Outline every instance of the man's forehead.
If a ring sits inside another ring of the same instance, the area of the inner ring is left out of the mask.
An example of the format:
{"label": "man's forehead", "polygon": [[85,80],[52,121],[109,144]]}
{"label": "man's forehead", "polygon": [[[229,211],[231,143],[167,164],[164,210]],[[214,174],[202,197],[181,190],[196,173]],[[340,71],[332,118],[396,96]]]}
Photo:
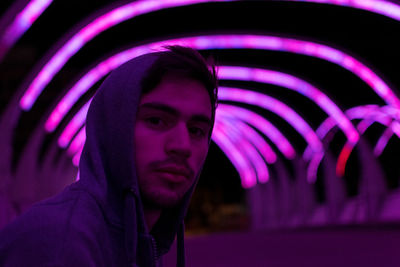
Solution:
{"label": "man's forehead", "polygon": [[145,102],[140,104],[139,107],[139,112],[153,111],[157,111],[166,113],[177,117],[181,116],[188,117],[188,119],[202,122],[207,123],[211,125],[211,118],[209,113],[207,112],[202,111],[198,110],[193,110],[189,111],[185,110],[181,110],[178,108],[174,106],[169,105],[166,103],[158,102],[154,101],[152,102]]}

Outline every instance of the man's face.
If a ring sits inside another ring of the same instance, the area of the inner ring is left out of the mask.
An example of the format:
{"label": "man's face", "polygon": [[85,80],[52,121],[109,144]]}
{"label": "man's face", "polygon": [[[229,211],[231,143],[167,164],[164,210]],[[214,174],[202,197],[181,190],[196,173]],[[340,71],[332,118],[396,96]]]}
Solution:
{"label": "man's face", "polygon": [[200,82],[188,78],[166,75],[152,91],[142,96],[140,101],[135,128],[135,140],[136,165],[140,190],[145,202],[160,208],[171,207],[178,203],[193,184],[205,160],[208,150],[208,137],[211,130],[211,107],[210,98],[206,89]]}

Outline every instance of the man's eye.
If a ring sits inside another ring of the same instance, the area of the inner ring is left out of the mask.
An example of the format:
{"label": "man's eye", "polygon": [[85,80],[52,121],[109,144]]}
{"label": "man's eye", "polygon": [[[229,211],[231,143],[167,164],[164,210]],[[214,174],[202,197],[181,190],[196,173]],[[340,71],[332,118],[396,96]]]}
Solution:
{"label": "man's eye", "polygon": [[151,126],[157,126],[159,127],[165,125],[165,122],[159,117],[149,117],[145,119],[145,122]]}
{"label": "man's eye", "polygon": [[206,136],[206,135],[205,131],[201,128],[197,127],[190,127],[189,130],[190,132],[193,136],[201,138],[202,137]]}

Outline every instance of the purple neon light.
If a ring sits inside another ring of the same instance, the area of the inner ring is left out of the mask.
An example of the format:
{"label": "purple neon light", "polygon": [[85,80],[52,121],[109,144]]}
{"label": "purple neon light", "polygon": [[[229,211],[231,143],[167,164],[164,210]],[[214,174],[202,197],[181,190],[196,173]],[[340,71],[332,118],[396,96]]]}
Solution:
{"label": "purple neon light", "polygon": [[36,20],[52,2],[52,0],[31,0],[21,12],[17,14],[15,18],[11,24],[7,28],[4,33],[0,37],[0,59],[4,55],[31,26]]}
{"label": "purple neon light", "polygon": [[74,117],[64,130],[60,136],[58,140],[60,147],[64,148],[68,145],[72,138],[75,134],[82,126],[85,123],[87,112],[89,108],[91,101],[91,100],[84,105]]}
{"label": "purple neon light", "polygon": [[293,147],[283,134],[272,124],[263,117],[249,110],[235,106],[219,103],[217,111],[221,109],[225,112],[231,114],[235,118],[239,119],[256,128],[271,140],[277,147],[282,154],[288,159],[294,159],[296,153]]}
{"label": "purple neon light", "polygon": [[223,107],[219,107],[216,113],[216,117],[221,117],[220,120],[229,120],[234,124],[236,129],[240,131],[242,135],[244,135],[247,139],[251,141],[252,143],[263,157],[268,164],[273,164],[276,162],[277,158],[276,154],[270,146],[260,134],[247,124],[236,118],[231,114],[225,111]]}
{"label": "purple neon light", "polygon": [[[352,120],[362,118],[363,120],[357,125],[357,129],[361,135],[375,122],[377,122],[388,127],[387,129],[378,141],[374,149],[374,153],[377,157],[383,151],[393,132],[400,138],[400,123],[396,121],[392,121],[394,117],[396,119],[399,114],[395,108],[386,106],[381,108],[377,105],[366,105],[352,108],[346,111],[346,115]],[[347,142],[340,153],[339,159],[337,165],[337,171],[338,175],[343,176],[345,167],[347,160],[355,145],[354,143]],[[316,132],[320,139],[323,139],[328,132],[336,125],[332,118],[328,118],[319,127]],[[310,157],[312,152],[308,146],[303,155],[304,158]]]}
{"label": "purple neon light", "polygon": [[377,157],[381,155],[389,140],[393,135],[393,132],[391,128],[386,128],[383,134],[382,135],[379,139],[374,149],[374,155]]}
{"label": "purple neon light", "polygon": [[283,1],[304,2],[308,2],[326,4],[338,5],[343,6],[366,10],[371,12],[380,14],[396,20],[400,21],[400,5],[388,1],[374,0],[285,0]]}
{"label": "purple neon light", "polygon": [[287,121],[293,127],[298,131],[312,148],[314,152],[319,152],[323,151],[323,147],[318,137],[312,129],[302,117],[298,115],[295,111],[283,103],[276,99],[261,93],[236,88],[220,87],[218,96],[220,100],[230,101],[234,101],[258,106],[271,111],[277,114]]}
{"label": "purple neon light", "polygon": [[[397,108],[400,108],[400,101],[389,87],[374,73],[370,69],[354,58],[340,51],[330,47],[315,43],[292,39],[278,37],[251,35],[213,35],[207,36],[189,37],[177,39],[166,40],[128,49],[109,58],[100,63],[88,73],[81,78],[78,82],[60,102],[50,116],[46,124],[47,130],[55,129],[62,118],[82,94],[88,90],[92,85],[107,74],[110,70],[115,68],[129,60],[142,54],[157,50],[166,45],[178,44],[195,48],[196,49],[215,49],[238,48],[259,49],[290,52],[320,58],[342,66],[352,72],[365,82],[380,96],[388,103]],[[53,76],[58,69],[53,69],[47,66],[40,72],[49,74],[50,75],[41,74],[36,78],[24,95],[24,99],[31,99],[22,101],[21,107],[24,109],[29,109],[37,97]],[[341,120],[341,124],[349,134],[349,140],[355,140],[357,138],[355,134],[345,120]],[[339,114],[328,105],[329,111]],[[320,102],[324,102],[328,98],[323,98]]]}
{"label": "purple neon light", "polygon": [[29,110],[41,92],[54,76],[65,64],[68,60],[88,42],[102,32],[122,22],[139,15],[159,10],[161,9],[193,4],[207,2],[214,2],[229,1],[227,0],[171,0],[157,1],[139,0],[116,8],[96,18],[90,23],[80,30],[59,49],[38,74],[38,76],[33,80],[20,102],[21,109]]}
{"label": "purple neon light", "polygon": [[83,127],[82,128],[79,132],[75,137],[68,148],[67,153],[67,154],[71,156],[76,154],[84,144],[86,139],[86,129],[87,128]]}
{"label": "purple neon light", "polygon": [[[390,121],[387,115],[380,111],[378,105],[367,105],[363,106],[355,107],[350,109],[345,112],[346,116],[350,119],[363,118],[369,118],[370,121],[364,120],[358,125],[357,130],[362,133],[375,121],[377,121],[384,125],[388,126],[388,124]],[[316,133],[321,140],[328,134],[328,132],[336,126],[336,122],[330,117],[329,117],[317,128]],[[307,147],[303,154],[303,158],[308,158],[311,156],[312,152],[310,147]]]}
{"label": "purple neon light", "polygon": [[236,125],[228,119],[218,122],[222,124],[228,134],[227,135],[231,140],[232,143],[243,151],[245,155],[250,161],[256,172],[256,176],[261,183],[266,183],[269,179],[269,174],[267,166],[265,162],[258,151],[253,145],[247,138],[246,134],[239,131],[236,127]]}
{"label": "purple neon light", "polygon": [[219,66],[218,71],[218,75],[220,79],[240,80],[253,81],[272,84],[295,91],[307,97],[312,100],[322,109],[336,121],[337,125],[343,130],[349,141],[355,143],[358,141],[359,135],[351,122],[335,103],[331,99],[318,89],[305,81],[291,75],[281,72],[263,69],[241,67],[225,66]]}
{"label": "purple neon light", "polygon": [[78,152],[74,155],[72,161],[74,166],[79,166],[79,163],[83,148],[84,147],[81,147]]}
{"label": "purple neon light", "polygon": [[237,149],[225,135],[225,130],[221,124],[215,125],[215,126],[212,138],[215,143],[222,149],[237,170],[241,179],[242,186],[245,188],[249,188],[256,185],[257,180],[255,171],[249,162],[247,158],[243,155],[241,150]]}

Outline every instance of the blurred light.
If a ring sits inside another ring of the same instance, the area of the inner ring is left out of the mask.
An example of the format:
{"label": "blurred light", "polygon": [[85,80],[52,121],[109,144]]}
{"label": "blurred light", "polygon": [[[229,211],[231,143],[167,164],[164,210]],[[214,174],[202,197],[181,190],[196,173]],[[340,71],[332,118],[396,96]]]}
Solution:
{"label": "blurred light", "polygon": [[46,9],[52,2],[52,0],[31,0],[20,13],[18,13],[12,23],[6,28],[4,32],[0,37],[0,58],[2,58],[7,52],[18,40],[31,26],[37,19]]}
{"label": "blurred light", "polygon": [[81,127],[82,127],[86,120],[87,111],[88,111],[91,101],[91,100],[85,104],[73,118],[66,127],[60,136],[58,140],[59,146],[62,148],[66,148],[71,141],[72,138]]}
{"label": "blurred light", "polygon": [[32,82],[31,84],[20,101],[20,105],[23,110],[30,110],[32,106],[44,88],[61,68],[65,65],[67,61],[83,47],[87,43],[96,36],[102,32],[122,22],[139,15],[144,14],[162,9],[205,2],[224,2],[230,0],[166,0],[162,1],[154,0],[138,0],[118,7],[96,18],[82,29],[81,29],[58,50],[45,65]]}
{"label": "blurred light", "polygon": [[350,7],[360,9],[383,15],[396,20],[400,22],[400,6],[397,4],[389,1],[377,0],[286,0],[284,1],[303,2],[308,2],[325,4],[329,4]]}
{"label": "blurred light", "polygon": [[[58,104],[56,108],[51,114],[46,123],[46,129],[50,131],[54,130],[58,125],[61,120],[78,99],[83,94],[92,86],[110,71],[129,60],[140,55],[162,49],[166,45],[179,45],[188,46],[197,49],[221,49],[236,48],[261,49],[282,51],[302,54],[327,60],[346,68],[368,84],[380,96],[388,103],[397,108],[400,107],[399,100],[392,91],[380,78],[364,65],[348,55],[343,54],[343,61],[337,61],[338,57],[333,55],[332,49],[320,44],[304,41],[279,37],[248,35],[213,35],[211,36],[201,36],[167,40],[148,44],[126,50],[115,55],[103,61],[85,75],[70,89],[68,93]],[[35,79],[23,97],[30,103],[29,108],[40,92],[31,95],[31,90],[42,90],[56,71],[49,72],[52,68],[45,67],[47,75],[43,74]],[[338,110],[331,105],[329,99],[317,93],[318,104],[324,105],[328,104],[327,109],[328,114],[340,114]],[[349,134],[348,138],[353,142],[359,137],[355,132],[351,130],[351,125],[341,118],[340,125],[346,129],[345,133]],[[305,83],[298,83],[304,94]],[[289,80],[286,78],[287,86],[294,86],[289,84],[295,80]],[[251,78],[251,73],[240,74],[243,78],[247,75]],[[353,62],[351,65],[343,63],[349,61]],[[323,51],[330,51],[329,54],[323,54]],[[262,79],[261,75],[256,79]],[[364,79],[368,75],[368,80]]]}
{"label": "blurred light", "polygon": [[86,127],[82,127],[82,128],[72,141],[67,151],[67,154],[71,156],[77,153],[81,147],[83,147],[84,144],[86,139]]}
{"label": "blurred light", "polygon": [[286,158],[290,160],[295,158],[296,153],[293,147],[283,134],[272,124],[263,117],[249,110],[235,106],[224,104],[219,103],[217,111],[222,110],[227,113],[234,117],[243,121],[257,129],[272,141],[276,145],[279,150]]}
{"label": "blurred light", "polygon": [[345,168],[346,164],[351,153],[353,149],[355,144],[352,144],[347,142],[341,151],[338,158],[336,168],[336,172],[337,176],[342,177],[344,176]]}
{"label": "blurred light", "polygon": [[288,74],[280,72],[262,69],[241,67],[223,66],[218,66],[218,75],[220,79],[237,80],[254,81],[264,83],[272,84],[295,91],[307,97],[313,101],[322,109],[335,120],[337,125],[342,129],[350,142],[355,143],[357,142],[359,137],[357,131],[346,116],[332,100],[317,88],[303,80]]}
{"label": "blurred light", "polygon": [[218,145],[235,167],[238,172],[241,179],[242,186],[245,188],[249,188],[255,186],[257,181],[256,174],[253,168],[246,157],[242,154],[241,150],[237,149],[227,137],[226,139],[226,131],[221,124],[216,124],[213,131],[212,140]]}
{"label": "blurred light", "polygon": [[267,182],[269,178],[268,170],[265,162],[256,149],[249,141],[246,137],[245,133],[239,131],[233,123],[229,119],[225,119],[218,122],[226,129],[227,136],[231,141],[233,145],[234,145],[243,152],[244,156],[248,159],[255,170],[256,171],[256,175],[259,181],[263,183]]}
{"label": "blurred light", "polygon": [[277,158],[276,154],[270,146],[260,134],[247,124],[239,119],[234,117],[234,115],[224,111],[224,107],[220,108],[217,108],[216,117],[221,117],[221,120],[229,120],[233,124],[234,124],[236,129],[240,131],[242,135],[244,135],[247,139],[251,141],[252,143],[263,157],[268,164],[272,164],[276,162]]}
{"label": "blurred light", "polygon": [[295,129],[301,134],[306,141],[312,148],[314,152],[321,152],[323,149],[322,145],[319,139],[315,133],[312,129],[302,117],[298,115],[295,111],[283,103],[276,99],[263,94],[252,91],[235,88],[219,87],[218,95],[220,100],[227,101],[235,101],[240,103],[244,103],[253,105],[258,106],[271,111],[282,117],[285,120]]}
{"label": "blurred light", "polygon": [[393,135],[393,130],[392,132],[391,128],[386,128],[384,132],[379,139],[374,149],[374,155],[377,157],[381,155],[389,140]]}

